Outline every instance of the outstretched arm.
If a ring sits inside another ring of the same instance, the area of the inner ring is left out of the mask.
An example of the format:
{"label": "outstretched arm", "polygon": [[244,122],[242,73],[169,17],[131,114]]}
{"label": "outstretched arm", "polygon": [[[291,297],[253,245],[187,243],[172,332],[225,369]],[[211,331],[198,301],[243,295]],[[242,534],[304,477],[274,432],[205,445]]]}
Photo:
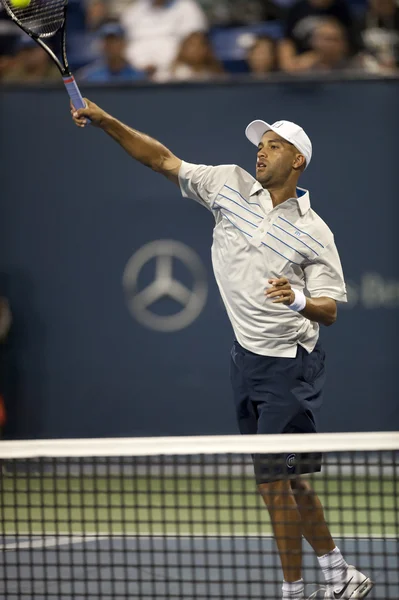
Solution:
{"label": "outstretched arm", "polygon": [[182,161],[178,158],[167,148],[159,142],[145,134],[133,129],[122,123],[104,111],[94,103],[85,98],[86,108],[75,110],[73,106],[71,108],[71,114],[76,125],[80,127],[85,127],[88,118],[93,125],[102,129],[111,137],[120,144],[125,151],[135,159],[153,170],[162,174],[178,185],[178,176]]}

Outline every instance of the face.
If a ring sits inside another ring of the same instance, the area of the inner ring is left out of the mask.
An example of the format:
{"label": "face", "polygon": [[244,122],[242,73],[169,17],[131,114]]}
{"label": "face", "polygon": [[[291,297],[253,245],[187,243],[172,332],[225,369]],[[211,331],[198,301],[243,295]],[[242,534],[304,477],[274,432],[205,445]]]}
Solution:
{"label": "face", "polygon": [[269,72],[274,68],[275,60],[274,46],[271,40],[262,39],[257,41],[255,45],[251,50],[248,57],[248,63],[252,73],[265,73]]}
{"label": "face", "polygon": [[209,53],[209,49],[208,42],[204,34],[200,32],[198,32],[190,35],[185,41],[183,47],[182,56],[184,61],[188,64],[194,65],[203,64],[206,60]]}
{"label": "face", "polygon": [[303,162],[300,154],[293,145],[283,139],[273,131],[269,131],[264,134],[258,147],[256,171],[256,179],[265,187],[271,187],[275,185],[283,185],[287,180],[291,174],[294,166],[299,168]]}
{"label": "face", "polygon": [[125,46],[125,42],[124,38],[119,36],[114,35],[110,35],[104,38],[103,45],[103,49],[105,57],[109,59],[121,58],[124,57]]}
{"label": "face", "polygon": [[343,59],[348,53],[348,44],[342,27],[338,24],[327,22],[315,28],[312,38],[312,46],[322,57],[332,61],[333,62]]}

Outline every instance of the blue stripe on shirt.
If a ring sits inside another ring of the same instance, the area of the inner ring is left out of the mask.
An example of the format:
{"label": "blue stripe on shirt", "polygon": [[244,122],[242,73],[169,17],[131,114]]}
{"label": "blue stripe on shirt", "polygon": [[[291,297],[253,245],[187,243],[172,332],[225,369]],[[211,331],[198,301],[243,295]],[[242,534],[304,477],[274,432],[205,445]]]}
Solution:
{"label": "blue stripe on shirt", "polygon": [[233,211],[217,203],[214,203],[214,206],[218,206],[219,208],[223,209],[232,214],[233,214],[244,221],[245,221],[250,224],[254,227],[257,228],[257,225],[249,221]]}
{"label": "blue stripe on shirt", "polygon": [[307,259],[307,256],[303,254],[298,250],[295,248],[291,246],[276,236],[275,236],[269,232],[267,234],[291,249],[295,252],[297,253],[304,258]]}
{"label": "blue stripe on shirt", "polygon": [[250,213],[258,218],[262,219],[263,217],[260,215],[243,206],[239,203],[229,197],[226,196],[220,193],[217,195],[220,196],[236,204],[244,210]]}
{"label": "blue stripe on shirt", "polygon": [[240,231],[247,235],[248,236],[252,238],[253,236],[240,228],[230,219],[223,213],[222,212],[222,216],[228,220],[232,225]]}
{"label": "blue stripe on shirt", "polygon": [[232,188],[226,184],[223,186],[235,193],[236,193],[246,202],[251,205],[255,205],[260,207],[261,209],[261,205],[259,203],[253,202],[249,202],[239,191]]}
{"label": "blue stripe on shirt", "polygon": [[298,231],[306,235],[318,244],[323,248],[325,248],[324,247],[321,243],[306,232],[300,229],[290,222],[284,218],[280,216],[278,218],[282,220],[291,226]]}
{"label": "blue stripe on shirt", "polygon": [[288,258],[276,250],[274,248],[263,242],[262,241],[262,245],[266,246],[267,247],[273,251],[278,254],[290,263],[297,265],[297,266],[301,266],[300,264],[293,261]]}
{"label": "blue stripe on shirt", "polygon": [[312,248],[302,240],[281,227],[279,225],[273,224],[273,226],[279,229],[296,240],[304,245],[309,249],[315,254],[318,256],[318,253]]}

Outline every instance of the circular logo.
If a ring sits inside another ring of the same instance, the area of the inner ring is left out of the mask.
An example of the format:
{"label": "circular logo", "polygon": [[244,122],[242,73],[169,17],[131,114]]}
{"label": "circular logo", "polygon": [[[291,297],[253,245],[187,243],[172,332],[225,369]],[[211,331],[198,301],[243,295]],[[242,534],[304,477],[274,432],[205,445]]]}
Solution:
{"label": "circular logo", "polygon": [[[141,248],[130,258],[125,268],[123,276],[123,285],[129,310],[138,322],[153,330],[161,332],[172,332],[186,328],[197,319],[206,304],[208,289],[206,270],[201,260],[194,250],[182,243],[174,240],[159,240],[148,243]],[[180,310],[172,314],[164,315],[159,315],[152,308],[152,304],[163,298],[168,298],[173,300],[180,306]],[[182,263],[192,276],[193,283],[190,288],[173,275],[175,261]],[[151,262],[155,262],[155,274],[151,283],[142,289],[139,288],[139,276],[145,266]]]}
{"label": "circular logo", "polygon": [[293,468],[296,464],[296,454],[289,454],[286,460],[286,464],[288,468]]}

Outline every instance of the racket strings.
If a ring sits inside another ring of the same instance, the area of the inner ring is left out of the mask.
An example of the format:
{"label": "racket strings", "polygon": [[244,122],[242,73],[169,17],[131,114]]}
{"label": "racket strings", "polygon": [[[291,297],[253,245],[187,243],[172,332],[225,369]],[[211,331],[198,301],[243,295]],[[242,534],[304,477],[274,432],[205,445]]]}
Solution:
{"label": "racket strings", "polygon": [[18,8],[12,2],[12,0],[3,0],[9,11],[27,31],[38,37],[49,37],[55,34],[62,26],[64,22],[64,12],[65,0],[31,0],[30,4],[24,8]]}

